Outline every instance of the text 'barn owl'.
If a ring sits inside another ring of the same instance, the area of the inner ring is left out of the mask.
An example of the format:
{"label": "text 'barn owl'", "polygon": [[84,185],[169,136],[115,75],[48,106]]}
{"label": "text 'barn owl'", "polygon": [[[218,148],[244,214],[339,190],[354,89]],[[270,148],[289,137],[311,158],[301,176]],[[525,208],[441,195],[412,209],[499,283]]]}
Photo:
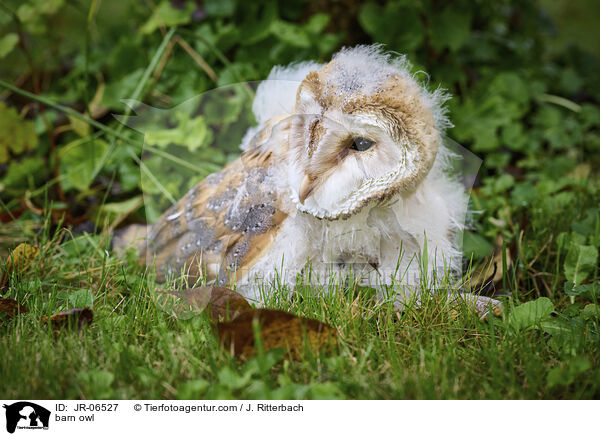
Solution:
{"label": "text 'barn owl'", "polygon": [[[266,81],[259,86],[253,106],[258,125],[249,130],[242,141],[242,156],[194,187],[156,222],[148,233],[147,264],[155,265],[158,279],[185,274],[192,280],[203,277],[209,282],[235,285],[237,290],[250,299],[259,299],[258,290],[268,288],[275,275],[292,288],[299,274],[311,269],[311,277],[325,283],[332,274],[342,275],[352,271],[376,287],[397,282],[409,287],[419,282],[422,271],[457,270],[461,264],[457,236],[462,229],[467,201],[464,187],[446,173],[449,152],[443,147],[442,136],[449,125],[443,106],[446,97],[443,91],[429,92],[414,79],[404,58],[384,53],[378,46],[360,46],[341,50],[327,64],[303,63],[274,68]],[[420,261],[427,254],[427,267]]]}

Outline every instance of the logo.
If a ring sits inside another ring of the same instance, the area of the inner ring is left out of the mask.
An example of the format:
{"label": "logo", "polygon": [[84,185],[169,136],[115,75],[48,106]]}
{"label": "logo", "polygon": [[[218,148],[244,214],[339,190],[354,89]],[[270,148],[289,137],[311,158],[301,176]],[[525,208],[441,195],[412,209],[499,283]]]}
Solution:
{"label": "logo", "polygon": [[22,401],[14,403],[11,405],[2,405],[6,410],[6,428],[9,433],[14,433],[16,429],[48,429],[50,416],[51,412],[43,407],[31,402]]}

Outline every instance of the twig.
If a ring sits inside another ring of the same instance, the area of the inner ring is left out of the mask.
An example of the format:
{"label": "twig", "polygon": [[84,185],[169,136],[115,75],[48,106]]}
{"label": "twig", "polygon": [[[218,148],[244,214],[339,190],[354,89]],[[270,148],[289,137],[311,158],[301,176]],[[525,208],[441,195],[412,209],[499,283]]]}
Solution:
{"label": "twig", "polygon": [[27,190],[23,199],[25,205],[28,209],[32,211],[38,215],[42,215],[43,214],[43,210],[36,207],[35,206],[31,201],[31,191]]}
{"label": "twig", "polygon": [[[207,47],[213,51],[213,52],[225,66],[230,67],[232,66],[232,64],[223,53],[223,52],[216,47],[212,44],[205,38],[199,35],[197,36]],[[237,84],[242,84],[249,97],[252,99],[254,98],[254,91],[250,87],[247,82],[243,82],[241,78],[235,70],[236,69],[231,69],[232,73],[235,77],[235,78],[239,83]]]}
{"label": "twig", "polygon": [[175,36],[175,40],[188,54],[203,70],[216,84],[218,81],[218,77],[214,70],[210,66],[184,39],[179,36]]}
{"label": "twig", "polygon": [[[97,271],[99,271],[105,268],[104,264],[103,266],[96,267],[82,271],[81,271],[64,276],[65,281],[66,280],[70,280],[85,274]],[[126,263],[124,261],[120,261],[109,265],[111,266],[115,266]]]}
{"label": "twig", "polygon": [[175,42],[174,40],[171,40],[167,46],[155,70],[153,76],[152,74],[153,79],[149,89],[153,90],[161,75],[166,65],[168,60],[172,53]]}
{"label": "twig", "polygon": [[121,304],[125,299],[125,297],[123,297],[120,301],[114,308],[111,312],[110,314],[114,313],[116,310]]}

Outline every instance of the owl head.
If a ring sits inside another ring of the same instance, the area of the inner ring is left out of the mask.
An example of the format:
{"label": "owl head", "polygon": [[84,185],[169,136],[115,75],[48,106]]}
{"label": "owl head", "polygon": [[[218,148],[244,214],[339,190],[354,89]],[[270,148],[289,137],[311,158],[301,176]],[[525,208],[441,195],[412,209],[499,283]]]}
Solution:
{"label": "owl head", "polygon": [[443,106],[446,97],[443,91],[429,92],[416,81],[405,58],[384,53],[379,46],[359,46],[341,50],[326,64],[308,73],[298,86],[289,134],[290,178],[292,199],[300,210],[320,218],[332,220],[348,218],[367,206],[381,203],[391,199],[398,194],[411,195],[431,169],[435,160],[442,133],[449,124]]}

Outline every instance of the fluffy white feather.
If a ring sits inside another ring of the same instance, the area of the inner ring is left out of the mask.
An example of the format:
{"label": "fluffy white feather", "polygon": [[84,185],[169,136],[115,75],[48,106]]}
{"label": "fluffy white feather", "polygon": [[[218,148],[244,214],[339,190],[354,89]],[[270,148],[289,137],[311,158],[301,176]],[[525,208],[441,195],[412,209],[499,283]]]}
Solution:
{"label": "fluffy white feather", "polygon": [[[409,153],[401,156],[390,146],[389,155],[378,164],[360,171],[356,169],[357,160],[346,159],[303,206],[298,202],[298,187],[301,183],[304,162],[300,155],[294,155],[283,146],[293,140],[289,129],[273,133],[261,148],[272,153],[277,164],[271,171],[267,183],[272,183],[284,198],[283,207],[290,217],[284,223],[267,255],[254,265],[237,287],[247,296],[257,299],[258,284],[274,277],[274,268],[292,285],[309,260],[314,276],[326,282],[332,273],[345,273],[350,266],[362,268],[373,285],[380,286],[399,279],[410,289],[419,282],[422,268],[418,260],[427,246],[429,277],[434,270],[459,270],[461,261],[460,236],[464,225],[468,198],[462,185],[447,172],[452,153],[444,147],[443,134],[450,125],[444,103],[449,97],[443,90],[429,91],[414,78],[405,57],[384,53],[380,46],[361,46],[341,50],[332,59],[332,67],[327,72],[327,83],[338,84],[327,91],[342,97],[363,94],[367,96],[377,93],[390,77],[399,76],[418,98],[421,104],[433,117],[437,138],[437,153],[431,169],[411,192],[399,192],[384,202],[372,202],[345,219],[321,219],[324,210],[339,208],[343,202],[353,203],[353,191],[359,177],[366,177],[368,183],[385,183],[385,179],[375,177],[412,166],[419,156]],[[324,65],[313,63],[302,63],[284,67],[275,67],[266,81],[259,86],[253,108],[259,126],[248,133],[242,147],[247,150],[253,136],[264,128],[269,119],[302,116],[295,111],[300,83],[310,72],[323,69]],[[363,136],[377,137],[380,142],[392,141],[368,126],[378,123],[332,110],[327,112],[328,124],[322,141],[338,141],[347,132]],[[378,263],[377,272],[368,266],[373,260]],[[308,98],[309,107],[319,106]],[[296,141],[305,141],[302,131]],[[386,189],[380,186],[372,189]]]}
{"label": "fluffy white feather", "polygon": [[[418,289],[425,268],[429,279],[437,272],[459,271],[461,265],[460,238],[467,210],[467,196],[463,187],[448,171],[455,156],[444,145],[444,131],[450,124],[443,104],[449,97],[440,89],[430,92],[415,79],[406,58],[384,52],[380,46],[359,46],[340,50],[327,65],[309,62],[274,68],[267,80],[258,87],[253,107],[258,124],[247,132],[241,145],[243,155],[220,172],[210,176],[193,188],[155,223],[148,236],[148,262],[155,262],[160,276],[167,277],[185,270],[192,276],[202,275],[218,284],[227,284],[232,273],[232,280],[243,295],[258,300],[260,288],[276,276],[292,288],[298,276],[310,265],[313,280],[325,284],[333,278],[341,279],[351,270],[368,284],[382,289],[393,282],[401,284],[399,300]],[[428,261],[424,266],[420,256],[425,254]]]}

